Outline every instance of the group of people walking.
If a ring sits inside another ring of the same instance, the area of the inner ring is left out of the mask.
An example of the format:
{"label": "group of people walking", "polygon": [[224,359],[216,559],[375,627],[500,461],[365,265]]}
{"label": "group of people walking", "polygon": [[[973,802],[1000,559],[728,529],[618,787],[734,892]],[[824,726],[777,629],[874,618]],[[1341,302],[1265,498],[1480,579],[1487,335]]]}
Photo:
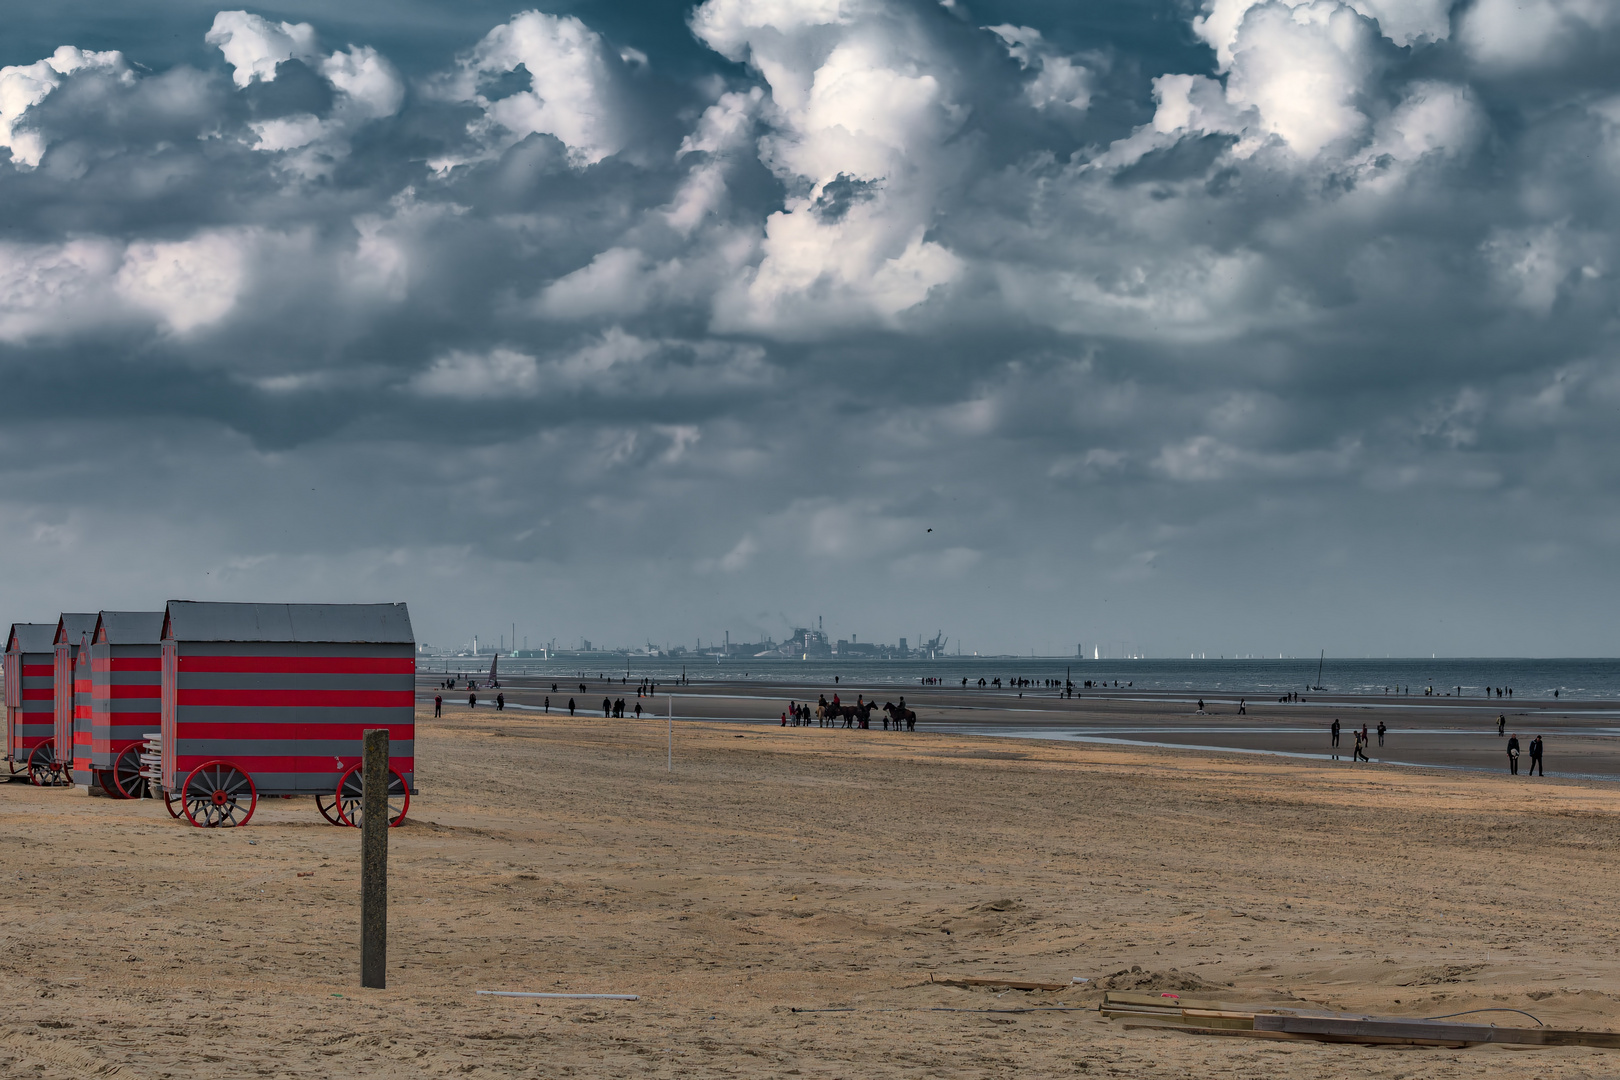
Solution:
{"label": "group of people walking", "polygon": [[[1539,734],[1528,744],[1529,758],[1529,765],[1526,775],[1545,775],[1543,762],[1544,750],[1543,740]],[[1506,748],[1509,761],[1510,775],[1518,775],[1521,749],[1518,734],[1514,733],[1508,740]],[[1499,724],[1499,737],[1505,728],[1505,721]]]}
{"label": "group of people walking", "polygon": [[[1544,775],[1544,741],[1539,733],[1528,743],[1529,766],[1525,775]],[[1371,744],[1371,737],[1365,722],[1359,730],[1351,730],[1354,740],[1352,761],[1371,761],[1366,752]],[[1514,733],[1507,741],[1506,746],[1510,775],[1518,775],[1522,748],[1518,733]],[[1341,733],[1341,722],[1335,718],[1330,725],[1331,750],[1333,761],[1340,758]],[[1383,748],[1388,727],[1381,720],[1376,730],[1377,745]],[[1499,737],[1507,737],[1505,715],[1499,715],[1497,723]]]}
{"label": "group of people walking", "polygon": [[[1359,730],[1351,729],[1354,740],[1352,761],[1371,762],[1367,752],[1371,745],[1372,736],[1365,722]],[[1341,723],[1336,717],[1330,726],[1332,754],[1333,760],[1338,760],[1341,740]],[[1381,721],[1376,730],[1377,742],[1380,747],[1384,746],[1388,727]]]}

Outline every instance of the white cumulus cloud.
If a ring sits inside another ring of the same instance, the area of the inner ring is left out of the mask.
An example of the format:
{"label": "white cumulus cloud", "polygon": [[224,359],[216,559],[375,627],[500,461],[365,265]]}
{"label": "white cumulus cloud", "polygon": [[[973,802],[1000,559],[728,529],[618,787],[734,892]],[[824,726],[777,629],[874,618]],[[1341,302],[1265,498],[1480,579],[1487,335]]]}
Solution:
{"label": "white cumulus cloud", "polygon": [[294,58],[313,59],[318,51],[315,30],[311,24],[285,22],[273,23],[261,16],[240,10],[218,12],[205,38],[208,44],[218,47],[232,68],[235,85],[244,89],[255,81],[274,82],[279,64]]}
{"label": "white cumulus cloud", "polygon": [[[624,148],[628,135],[628,120],[618,82],[625,61],[607,48],[602,37],[574,16],[556,16],[530,10],[493,29],[459,61],[457,69],[441,78],[436,91],[441,97],[476,104],[484,114],[471,131],[496,153],[534,133],[552,135],[566,145],[571,163],[581,166],[594,164]],[[495,77],[516,72],[520,67],[529,74],[529,88],[493,100],[483,92],[484,85]],[[469,159],[451,157],[434,163],[443,170]]]}
{"label": "white cumulus cloud", "polygon": [[125,300],[160,317],[174,332],[183,333],[225,318],[236,303],[246,275],[248,237],[241,233],[215,230],[181,241],[143,241],[130,244],[116,275],[116,290]]}
{"label": "white cumulus cloud", "polygon": [[50,57],[31,64],[0,67],[0,146],[9,148],[12,164],[37,168],[49,143],[45,134],[24,124],[26,111],[40,103],[62,84],[64,77],[86,70],[115,74],[128,84],[134,77],[120,51],[87,51],[71,46],[60,46]]}

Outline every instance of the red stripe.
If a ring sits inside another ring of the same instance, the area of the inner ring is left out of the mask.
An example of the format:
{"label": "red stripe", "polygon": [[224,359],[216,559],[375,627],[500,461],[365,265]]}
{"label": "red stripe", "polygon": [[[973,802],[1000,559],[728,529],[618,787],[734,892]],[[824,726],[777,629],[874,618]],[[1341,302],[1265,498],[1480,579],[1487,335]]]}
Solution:
{"label": "red stripe", "polygon": [[179,657],[179,671],[210,672],[363,674],[414,674],[414,658],[313,657],[243,656],[183,656]]}
{"label": "red stripe", "polygon": [[188,722],[182,720],[178,724],[177,739],[221,739],[352,740],[358,743],[366,731],[388,728],[391,739],[414,739],[414,722],[408,722],[389,725],[351,723],[341,724],[311,724],[290,722],[282,723],[222,723]]}
{"label": "red stripe", "polygon": [[178,689],[177,704],[181,707],[257,707],[278,708],[301,707],[398,707],[414,709],[414,691],[309,690],[223,689]]}
{"label": "red stripe", "polygon": [[136,699],[161,698],[161,685],[131,685],[109,684],[106,689],[110,692],[105,696],[109,699]]}
{"label": "red stripe", "polygon": [[26,677],[54,677],[54,664],[49,664],[45,665],[23,665],[22,674]]}
{"label": "red stripe", "polygon": [[111,661],[110,670],[121,672],[161,672],[161,657],[114,657]]}
{"label": "red stripe", "polygon": [[50,689],[22,689],[22,699],[26,701],[33,700],[54,700],[54,688]]}

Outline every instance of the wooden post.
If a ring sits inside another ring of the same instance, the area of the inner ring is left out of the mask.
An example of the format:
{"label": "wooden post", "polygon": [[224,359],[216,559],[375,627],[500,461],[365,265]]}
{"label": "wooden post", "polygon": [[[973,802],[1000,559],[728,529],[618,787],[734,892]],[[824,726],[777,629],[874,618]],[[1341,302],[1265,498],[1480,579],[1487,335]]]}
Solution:
{"label": "wooden post", "polygon": [[386,985],[387,879],[389,756],[389,732],[384,729],[364,732],[363,740],[362,848],[361,983],[363,988],[383,989]]}

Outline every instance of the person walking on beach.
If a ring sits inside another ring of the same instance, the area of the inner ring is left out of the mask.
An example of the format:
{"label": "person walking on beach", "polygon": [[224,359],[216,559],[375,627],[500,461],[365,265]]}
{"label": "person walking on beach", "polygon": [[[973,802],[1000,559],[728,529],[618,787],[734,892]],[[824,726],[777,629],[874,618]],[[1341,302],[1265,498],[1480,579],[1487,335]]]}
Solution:
{"label": "person walking on beach", "polygon": [[434,714],[435,718],[440,718],[442,715],[442,704],[443,700],[442,695],[436,695],[435,700],[435,710]]}
{"label": "person walking on beach", "polygon": [[496,697],[496,707],[497,711],[504,711],[504,692],[499,692]]}
{"label": "person walking on beach", "polygon": [[544,698],[544,703],[543,707],[546,714],[549,715],[549,695]]}
{"label": "person walking on beach", "polygon": [[604,698],[602,705],[602,710],[605,718],[611,718],[612,712],[612,703],[610,699]]}
{"label": "person walking on beach", "polygon": [[470,691],[468,698],[468,705],[469,709],[476,709],[477,700],[476,693]]}
{"label": "person walking on beach", "polygon": [[1385,744],[1385,736],[1387,729],[1386,725],[1382,720],[1377,728],[1378,740],[1378,745],[1382,748]]}
{"label": "person walking on beach", "polygon": [[568,712],[571,717],[575,716],[576,704],[575,699],[571,697],[568,702]]}
{"label": "person walking on beach", "polygon": [[1339,719],[1335,718],[1332,723],[1331,728],[1331,745],[1336,748],[1340,745],[1340,737],[1341,727]]}
{"label": "person walking on beach", "polygon": [[1366,737],[1362,731],[1353,732],[1354,738],[1353,761],[1371,762],[1365,752]]}
{"label": "person walking on beach", "polygon": [[1505,736],[1505,715],[1499,715],[1498,722],[1498,731],[1499,737]]}
{"label": "person walking on beach", "polygon": [[1370,747],[1371,743],[1371,738],[1367,726],[1364,721],[1360,734],[1360,740],[1364,747]]}
{"label": "person walking on beach", "polygon": [[1529,753],[1530,763],[1526,776],[1536,775],[1540,768],[1540,773],[1544,778],[1543,753],[1543,741],[1539,734],[1529,743]]}
{"label": "person walking on beach", "polygon": [[1246,715],[1246,699],[1240,699],[1240,703],[1238,713],[1240,715]]}
{"label": "person walking on beach", "polygon": [[1517,775],[1520,752],[1520,745],[1516,732],[1509,740],[1507,744],[1507,753],[1509,760],[1510,775]]}

